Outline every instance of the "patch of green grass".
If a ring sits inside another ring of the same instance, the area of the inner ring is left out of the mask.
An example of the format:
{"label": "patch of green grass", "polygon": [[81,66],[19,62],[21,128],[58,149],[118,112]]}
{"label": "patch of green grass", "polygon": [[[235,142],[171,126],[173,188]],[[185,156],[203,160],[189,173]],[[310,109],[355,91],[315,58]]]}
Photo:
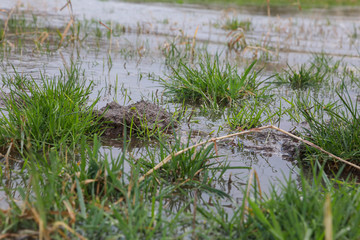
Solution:
{"label": "patch of green grass", "polygon": [[[63,156],[55,150],[50,151],[48,155],[30,153],[25,155],[27,164],[22,172],[18,172],[27,184],[23,187],[6,183],[6,174],[0,174],[0,188],[5,194],[9,203],[9,210],[0,210],[0,233],[10,237],[19,234],[23,237],[61,239],[65,236],[72,238],[145,239],[189,238],[196,237],[200,239],[319,239],[324,237],[325,227],[332,230],[335,239],[359,239],[360,214],[356,214],[360,208],[360,191],[356,184],[337,180],[333,181],[327,178],[322,169],[318,170],[314,168],[312,181],[302,174],[299,182],[290,179],[279,186],[272,188],[267,196],[262,196],[258,188],[258,181],[254,186],[244,190],[245,197],[238,204],[234,201],[231,208],[216,200],[222,190],[215,192],[214,187],[204,188],[212,181],[211,176],[205,174],[206,169],[202,172],[203,176],[194,180],[194,172],[199,162],[208,160],[210,146],[193,151],[191,155],[185,154],[165,169],[159,169],[142,182],[137,182],[143,170],[145,159],[136,161],[128,152],[125,143],[122,153],[117,157],[101,153],[101,145],[97,137],[93,137],[93,143],[90,147],[85,137],[80,140],[80,146],[76,161],[64,161]],[[167,199],[176,200],[176,196],[183,196],[191,186],[197,192],[195,196],[200,196],[201,192],[212,193],[215,198],[205,204],[195,197],[188,198],[183,206],[174,210],[165,205]],[[162,159],[169,152],[163,147],[164,153],[155,151],[153,155],[147,154],[148,158]],[[175,181],[163,181],[170,176],[174,179],[179,175]],[[184,184],[187,176],[193,179]],[[194,181],[199,181],[203,186],[195,185]],[[186,171],[191,175],[179,176]],[[207,167],[202,163],[199,169]],[[181,166],[185,160],[186,167]]]}
{"label": "patch of green grass", "polygon": [[299,70],[295,70],[289,66],[288,65],[289,70],[284,70],[286,71],[282,74],[277,74],[276,77],[276,81],[273,83],[280,84],[288,84],[291,88],[296,89],[305,89],[309,87],[319,87],[325,80],[327,73],[320,71],[313,65],[309,66],[309,67],[304,64],[302,65],[301,65]]}
{"label": "patch of green grass", "polygon": [[272,113],[268,105],[259,99],[255,99],[243,101],[241,102],[240,106],[231,108],[229,109],[230,113],[227,116],[227,121],[229,125],[232,129],[236,129],[243,130],[261,126],[262,124],[271,122],[276,113]]}
{"label": "patch of green grass", "polygon": [[[203,207],[199,207],[199,211],[204,217],[204,222],[199,228],[199,235],[203,237],[211,236],[216,239],[323,239],[325,235],[329,237],[329,232],[325,233],[325,228],[329,228],[334,239],[358,239],[360,236],[360,229],[357,227],[360,223],[360,216],[356,213],[360,207],[360,191],[356,184],[351,183],[336,185],[324,176],[322,182],[320,176],[314,176],[315,180],[309,183],[303,175],[299,183],[293,180],[289,180],[280,186],[280,190],[273,188],[267,197],[261,198],[249,198],[249,206],[242,205],[228,213],[220,204],[216,204],[214,208],[207,209]],[[327,181],[324,186],[323,181]]]}
{"label": "patch of green grass", "polygon": [[243,99],[249,96],[254,95],[261,89],[258,77],[259,72],[252,69],[256,62],[254,62],[247,67],[242,74],[239,74],[237,67],[233,67],[228,63],[221,63],[218,56],[212,59],[211,57],[207,56],[202,60],[201,60],[194,66],[181,63],[178,68],[173,68],[173,74],[165,78],[160,78],[159,81],[161,85],[165,88],[165,94],[181,102],[185,101],[194,104],[204,104],[211,108],[216,109],[222,106],[230,106],[237,100]]}
{"label": "patch of green grass", "polygon": [[0,141],[2,146],[6,146],[12,141],[21,153],[26,148],[36,150],[46,149],[50,147],[61,148],[68,146],[74,147],[84,135],[91,135],[100,131],[100,127],[97,120],[97,116],[93,112],[94,107],[100,98],[96,98],[90,105],[88,101],[92,90],[92,83],[88,83],[83,79],[84,74],[79,67],[72,65],[70,70],[60,71],[60,76],[51,79],[41,74],[40,82],[25,76],[21,76],[17,73],[13,76],[7,76],[5,79],[10,91],[8,96],[4,101],[6,106],[1,110],[0,127]]}
{"label": "patch of green grass", "polygon": [[288,65],[288,69],[281,73],[276,74],[273,83],[277,84],[281,84],[288,85],[293,89],[298,90],[303,90],[309,88],[316,88],[325,87],[329,90],[336,89],[339,85],[339,81],[345,83],[347,79],[351,79],[351,72],[347,72],[347,65],[340,60],[335,61],[333,58],[328,56],[324,54],[314,54],[308,64],[303,64],[297,69]]}
{"label": "patch of green grass", "polygon": [[[161,205],[155,205],[156,196],[151,200],[142,193],[143,185],[139,185],[136,178],[138,173],[137,168],[132,169],[130,174],[123,171],[125,159],[123,154],[116,158],[109,159],[107,155],[101,156],[99,151],[100,145],[96,137],[92,147],[88,146],[84,137],[80,146],[79,162],[66,163],[56,151],[51,151],[48,156],[32,154],[28,155],[28,163],[26,178],[29,179],[27,187],[16,189],[7,188],[1,180],[1,187],[9,193],[10,207],[8,215],[0,210],[0,234],[12,233],[17,234],[22,233],[28,237],[60,239],[65,235],[72,238],[85,237],[89,239],[112,237],[113,238],[140,239],[151,239],[155,237],[160,237],[164,234],[171,234],[169,229],[173,226],[171,220],[162,219],[163,215]],[[19,191],[19,198],[25,203],[23,208],[17,205],[10,193],[14,191]]]}
{"label": "patch of green grass", "polygon": [[221,28],[225,30],[236,30],[240,28],[244,30],[245,31],[247,31],[251,30],[251,26],[252,24],[250,20],[240,20],[236,18],[227,18],[225,22],[222,24]]}
{"label": "patch of green grass", "polygon": [[[1,190],[6,192],[10,206],[8,212],[0,211],[0,234],[13,233],[23,233],[30,238],[34,233],[38,238],[45,237],[60,239],[63,234],[74,237],[82,236],[90,239],[107,237],[133,239],[155,239],[165,237],[188,236],[191,232],[184,231],[183,226],[191,226],[191,218],[188,218],[184,210],[192,203],[186,201],[184,207],[173,212],[162,205],[164,198],[172,198],[172,193],[176,190],[188,187],[195,182],[191,180],[188,185],[171,182],[166,183],[159,178],[162,173],[149,176],[144,182],[138,182],[142,166],[140,159],[136,164],[131,154],[127,154],[127,145],[124,145],[122,154],[117,157],[113,157],[107,154],[101,154],[100,149],[101,145],[97,137],[94,137],[92,146],[88,145],[87,140],[84,136],[80,141],[79,151],[77,155],[76,161],[64,161],[63,156],[53,149],[47,155],[30,153],[25,155],[28,163],[25,167],[25,172],[19,172],[28,184],[24,186],[13,188],[4,184],[6,176],[2,174],[0,184]],[[201,157],[208,155],[210,146],[201,150],[196,156],[200,160],[208,160]],[[189,166],[184,171],[191,175],[195,166]],[[17,205],[17,200],[21,200],[24,204],[23,208]],[[15,191],[19,193],[16,200],[13,194]],[[148,154],[148,158],[161,156]],[[195,163],[200,161],[191,161],[187,163]],[[183,164],[179,161],[174,162],[178,164]],[[210,192],[207,188],[202,190]],[[206,168],[203,164],[200,168]],[[204,179],[208,181],[206,174]],[[158,184],[158,179],[162,182]],[[31,231],[26,233],[26,229]]]}
{"label": "patch of green grass", "polygon": [[[212,145],[206,148],[202,147],[198,152],[195,148],[180,155],[172,158],[170,162],[164,166],[161,170],[156,172],[154,176],[156,178],[161,178],[167,181],[175,183],[179,183],[188,179],[194,179],[194,177],[198,178],[199,173],[212,165],[208,162],[214,157],[212,153],[213,146]],[[142,171],[144,174],[152,168],[155,167],[159,160],[163,160],[170,154],[175,153],[189,146],[190,141],[188,141],[188,144],[181,144],[181,138],[176,138],[171,142],[174,143],[170,146],[164,145],[165,142],[160,144],[160,148],[154,153],[151,149],[147,149],[146,153],[140,158],[135,162],[143,169]],[[150,159],[152,161],[149,161],[149,156],[151,156]]]}
{"label": "patch of green grass", "polygon": [[[357,102],[353,102],[348,92],[336,93],[339,98],[338,102],[334,103],[334,107],[328,107],[318,102],[315,103],[320,111],[315,112],[312,106],[305,104],[299,107],[299,110],[309,124],[309,128],[307,128],[304,137],[308,140],[316,144],[325,150],[330,152],[337,156],[356,164],[360,164],[360,123],[359,108]],[[321,159],[330,161],[328,162],[333,164],[333,160],[329,159],[329,157],[323,155],[312,149],[308,149],[308,154],[316,156],[321,156]]]}

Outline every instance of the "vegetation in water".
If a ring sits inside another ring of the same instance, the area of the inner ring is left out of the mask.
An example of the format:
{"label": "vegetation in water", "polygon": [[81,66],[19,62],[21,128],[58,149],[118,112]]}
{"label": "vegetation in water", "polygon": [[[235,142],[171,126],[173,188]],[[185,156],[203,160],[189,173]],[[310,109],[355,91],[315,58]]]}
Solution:
{"label": "vegetation in water", "polygon": [[[341,93],[337,93],[339,100],[331,104],[325,104],[315,101],[311,106],[308,101],[300,100],[297,107],[309,126],[304,134],[305,138],[326,150],[340,157],[356,164],[360,163],[360,155],[359,151],[360,143],[360,133],[359,108],[357,102],[352,101],[347,91]],[[332,160],[312,149],[308,149],[308,154],[317,159],[329,162],[332,169],[337,168],[335,163]]]}
{"label": "vegetation in water", "polygon": [[204,59],[199,61],[195,67],[181,62],[178,68],[173,68],[173,73],[166,78],[159,78],[159,82],[165,89],[165,94],[181,102],[182,101],[198,104],[204,104],[210,108],[217,109],[221,106],[230,106],[236,101],[257,94],[257,92],[261,90],[261,82],[258,78],[259,72],[254,70],[255,61],[246,68],[242,74],[238,73],[237,68],[232,66],[228,63],[221,63],[219,57],[212,58],[207,55]]}
{"label": "vegetation in water", "polygon": [[[138,23],[133,28],[118,23],[89,20],[76,21],[58,28],[44,26],[42,20],[34,15],[16,15],[16,10],[9,20],[6,28],[0,28],[0,46],[5,65],[11,60],[12,54],[47,53],[77,53],[79,62],[86,48],[103,58],[103,74],[108,76],[118,61],[116,53],[120,55],[122,68],[131,75],[125,63],[133,63],[138,69],[142,57],[159,56],[166,71],[170,70],[168,76],[139,72],[139,83],[142,78],[157,79],[171,101],[166,107],[178,113],[179,128],[167,135],[152,126],[149,119],[142,118],[136,126],[133,120],[124,131],[123,140],[115,139],[119,147],[112,153],[105,145],[106,139],[100,136],[103,129],[94,110],[100,100],[100,95],[93,97],[95,82],[85,81],[86,73],[73,63],[53,78],[41,73],[40,77],[19,73],[23,71],[13,67],[15,73],[2,75],[3,90],[0,95],[1,114],[0,123],[0,205],[0,239],[244,239],[359,239],[360,201],[356,168],[351,169],[312,147],[305,148],[290,170],[299,172],[296,179],[286,178],[283,183],[261,191],[262,181],[253,169],[247,178],[228,171],[243,169],[247,175],[250,168],[227,160],[238,149],[238,145],[225,156],[220,153],[238,142],[215,141],[214,135],[226,132],[234,133],[268,124],[289,124],[296,129],[293,133],[327,151],[359,166],[360,131],[358,98],[359,69],[322,54],[313,56],[307,65],[290,66],[282,73],[272,67],[262,73],[272,77],[263,80],[256,68],[258,64],[267,64],[268,57],[258,59],[257,51],[269,52],[271,44],[265,39],[262,44],[252,45],[244,33],[251,30],[252,23],[234,18],[224,22],[223,29],[215,29],[224,33],[230,31],[230,41],[220,43],[228,55],[210,54],[210,41],[198,41],[195,34],[188,37],[181,29],[179,35],[154,48],[141,34],[153,34],[154,28]],[[270,6],[296,3],[296,7],[325,5],[332,6],[344,4],[358,5],[358,2],[325,0],[321,1],[296,1],[270,0]],[[206,132],[196,131],[196,123],[206,119],[206,125],[215,123],[205,114],[214,111],[222,120],[217,119],[218,131]],[[124,33],[136,36],[136,44],[126,40],[127,45],[117,48]],[[147,139],[151,138],[147,145],[139,147],[132,136],[134,132]],[[246,2],[240,0],[230,3],[266,6],[266,1]],[[164,103],[163,96],[156,91],[153,96],[158,103]],[[106,86],[106,91],[117,91],[119,84],[117,79],[115,85]],[[241,62],[252,62],[242,68],[232,62],[235,58]],[[125,102],[133,98],[122,84]],[[274,83],[282,85],[284,90],[267,87]],[[353,33],[349,32],[352,41],[356,41],[356,26]],[[102,65],[95,60],[89,60],[89,65]],[[240,197],[232,195],[231,188],[235,188]],[[14,148],[21,153],[20,157],[13,153]],[[0,20],[0,26],[6,26],[5,21]],[[199,133],[200,139],[193,136],[195,132]],[[110,93],[102,99],[109,100]]]}
{"label": "vegetation in water", "polygon": [[70,146],[74,147],[84,135],[92,135],[95,133],[100,133],[100,125],[97,117],[93,110],[99,98],[95,99],[91,104],[87,103],[92,90],[92,83],[87,83],[84,79],[84,74],[79,67],[72,65],[70,69],[61,71],[59,76],[51,79],[44,75],[41,75],[41,83],[31,77],[23,76],[16,72],[12,75],[3,78],[3,82],[11,92],[3,95],[5,108],[1,110],[0,126],[0,141],[2,146],[7,146],[11,141],[20,152],[26,150],[40,150],[55,147],[56,149],[63,148]]}

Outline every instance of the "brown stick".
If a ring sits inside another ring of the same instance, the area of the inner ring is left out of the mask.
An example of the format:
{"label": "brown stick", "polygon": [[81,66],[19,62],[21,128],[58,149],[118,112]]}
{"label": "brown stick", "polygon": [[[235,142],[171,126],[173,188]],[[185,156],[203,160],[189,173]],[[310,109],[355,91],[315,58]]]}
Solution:
{"label": "brown stick", "polygon": [[326,151],[320,147],[312,143],[311,142],[296,136],[286,131],[274,126],[270,126],[270,128],[274,129],[283,133],[304,143],[312,147],[317,149],[322,152],[337,160],[349,165],[359,170],[360,170],[360,166],[357,165],[343,159],[331,153]]}
{"label": "brown stick", "polygon": [[251,129],[224,136],[215,138],[212,138],[206,141],[201,142],[186,148],[173,154],[170,154],[160,162],[141,177],[140,177],[138,181],[141,182],[149,175],[153,173],[156,170],[160,168],[171,160],[172,158],[177,156],[187,151],[202,145],[212,142],[237,136],[260,131],[267,129],[273,129],[281,132],[308,145],[315,148],[324,153],[339,161],[340,161],[357,169],[360,170],[360,166],[354,164],[341,158],[336,156],[333,154],[326,151],[320,147],[308,141],[294,135],[273,125],[267,125],[269,126],[265,126]]}

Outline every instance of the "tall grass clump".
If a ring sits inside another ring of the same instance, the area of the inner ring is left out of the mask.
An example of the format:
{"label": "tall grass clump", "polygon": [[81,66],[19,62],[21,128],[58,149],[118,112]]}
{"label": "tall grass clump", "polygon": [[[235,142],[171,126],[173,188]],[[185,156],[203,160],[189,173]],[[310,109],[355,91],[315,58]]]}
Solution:
{"label": "tall grass clump", "polygon": [[304,64],[303,63],[297,71],[289,66],[288,65],[288,70],[287,70],[282,74],[277,74],[275,83],[278,84],[285,84],[289,85],[292,89],[305,89],[309,87],[316,87],[321,85],[325,79],[326,75],[327,74],[318,70],[315,65],[308,66]]}
{"label": "tall grass clump", "polygon": [[283,73],[275,75],[275,84],[288,85],[293,89],[297,89],[316,88],[333,83],[335,78],[344,78],[344,72],[339,72],[341,61],[339,60],[334,62],[333,58],[329,57],[324,54],[315,54],[312,58],[308,64],[303,64],[297,69],[289,66]]}
{"label": "tall grass clump", "polygon": [[[327,151],[348,161],[358,164],[360,163],[360,129],[359,108],[357,102],[353,102],[348,92],[346,91],[343,93],[337,93],[339,100],[332,105],[325,105],[319,102],[315,103],[316,106],[309,106],[305,104],[298,107],[301,114],[306,120],[309,125],[309,127],[305,129],[304,137]],[[329,164],[334,162],[328,157],[312,149],[308,149],[307,152],[308,156],[312,156],[324,160],[329,160]],[[331,164],[331,166],[338,166],[335,164]]]}
{"label": "tall grass clump", "polygon": [[256,62],[251,63],[244,71],[241,75],[236,67],[231,66],[228,62],[224,63],[221,63],[218,56],[211,58],[210,56],[206,56],[194,66],[180,63],[178,68],[173,68],[173,74],[167,78],[160,78],[159,80],[161,85],[164,86],[166,95],[173,97],[177,100],[183,102],[183,101],[195,104],[204,104],[209,107],[217,109],[221,106],[230,106],[236,100],[242,99],[252,95],[256,95],[260,88],[261,83],[258,79],[258,71],[254,71],[253,69]]}
{"label": "tall grass clump", "polygon": [[[20,149],[17,150],[23,151],[25,147],[35,150],[51,147],[58,148],[68,146],[74,147],[83,135],[90,135],[99,131],[99,125],[97,120],[97,116],[93,113],[94,106],[98,102],[98,98],[90,104],[88,103],[89,97],[92,91],[92,83],[87,84],[84,79],[82,79],[84,72],[81,72],[80,68],[73,65],[70,70],[60,71],[60,77],[49,78],[41,74],[41,80],[37,81],[31,77],[21,76],[15,72],[14,76],[8,76],[6,83],[10,91],[8,95],[4,100],[5,107],[1,110],[0,127],[0,143],[4,146],[12,142]],[[17,79],[13,82],[11,79]]]}

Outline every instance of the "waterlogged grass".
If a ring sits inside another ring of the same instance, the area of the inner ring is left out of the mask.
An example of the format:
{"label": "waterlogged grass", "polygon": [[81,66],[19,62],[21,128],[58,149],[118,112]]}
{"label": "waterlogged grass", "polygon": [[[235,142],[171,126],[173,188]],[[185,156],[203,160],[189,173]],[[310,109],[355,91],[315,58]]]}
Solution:
{"label": "waterlogged grass", "polygon": [[[15,10],[8,20],[7,25],[5,20],[0,20],[0,35],[1,47],[8,52],[12,51],[13,49],[22,51],[23,50],[32,49],[37,52],[45,53],[57,51],[61,47],[66,47],[73,46],[78,42],[80,46],[87,41],[90,44],[95,43],[98,49],[105,43],[101,41],[106,37],[108,39],[122,35],[126,31],[132,31],[132,30],[118,23],[107,21],[103,23],[98,20],[92,19],[77,20],[73,22],[73,19],[60,19],[64,22],[63,26],[57,27],[51,26],[51,22],[53,21],[50,16],[43,16],[39,17],[35,15],[31,15],[26,12]],[[141,31],[140,27],[134,31]],[[71,25],[67,24],[72,23]]]}
{"label": "waterlogged grass", "polygon": [[321,182],[319,176],[313,176],[317,179],[310,183],[303,177],[300,183],[300,189],[298,183],[292,180],[287,181],[280,186],[281,192],[273,189],[267,197],[261,198],[260,197],[249,200],[248,206],[242,205],[231,214],[224,211],[218,203],[215,210],[209,210],[200,207],[199,211],[207,220],[203,227],[202,236],[213,236],[213,239],[319,239],[325,238],[334,239],[357,239],[360,235],[360,231],[358,227],[360,220],[359,214],[355,214],[360,206],[359,189],[355,184],[344,184],[337,187],[332,184],[324,175],[325,187]]}
{"label": "waterlogged grass", "polygon": [[[65,234],[74,237],[82,236],[91,239],[97,238],[112,237],[131,239],[158,239],[169,236],[176,237],[189,235],[180,226],[191,226],[191,221],[188,221],[187,214],[183,208],[175,214],[162,205],[162,199],[169,198],[175,190],[187,188],[189,186],[178,182],[168,182],[161,180],[161,176],[152,175],[142,183],[138,182],[143,164],[134,163],[131,154],[126,154],[126,145],[124,145],[124,152],[116,158],[100,154],[100,143],[96,136],[91,147],[86,142],[86,138],[81,138],[77,160],[66,161],[60,157],[57,151],[53,150],[47,155],[28,154],[26,158],[27,163],[24,178],[28,183],[26,187],[19,189],[7,187],[1,180],[1,187],[8,195],[10,206],[9,211],[0,211],[0,234],[10,234],[14,237],[23,234],[40,238],[61,238]],[[18,192],[22,202],[26,203],[22,209],[17,204],[11,193]],[[208,150],[201,152],[197,161],[207,161]],[[197,168],[189,165],[192,169],[186,168],[181,168],[187,176],[194,175],[193,168]],[[171,172],[172,177],[177,177],[178,172]],[[212,188],[209,183],[203,182],[203,186],[208,185],[208,189]],[[212,194],[218,195],[223,192],[218,190]],[[6,180],[6,174],[1,174],[2,180]],[[185,154],[181,160],[186,160],[189,156]],[[202,164],[201,168],[205,170],[209,167]],[[159,157],[149,155],[148,158]],[[184,203],[189,207],[191,203]],[[130,164],[130,169],[125,165]],[[188,159],[189,164],[193,160]]]}
{"label": "waterlogged grass", "polygon": [[[128,140],[124,133],[123,150],[118,157],[102,153],[99,137],[89,138],[85,135],[94,135],[99,129],[91,113],[94,106],[87,103],[91,87],[82,81],[82,72],[73,66],[70,71],[62,72],[59,78],[49,79],[43,76],[41,84],[17,74],[11,77],[4,77],[4,85],[10,89],[10,94],[6,101],[7,111],[3,113],[1,136],[7,136],[2,140],[5,146],[15,143],[18,148],[27,147],[23,155],[26,163],[22,170],[17,173],[1,162],[0,186],[9,203],[9,210],[0,210],[0,237],[13,238],[23,237],[45,239],[81,238],[96,239],[191,239],[318,239],[331,236],[335,239],[356,239],[360,237],[358,211],[360,207],[359,189],[355,183],[339,179],[329,180],[322,170],[312,169],[313,175],[311,180],[301,174],[299,182],[290,179],[276,188],[270,189],[267,196],[262,195],[258,187],[261,183],[248,184],[249,189],[244,189],[244,198],[236,204],[230,195],[219,189],[213,183],[221,180],[228,169],[235,169],[224,162],[222,156],[216,156],[216,143],[191,149],[180,154],[175,154],[191,145],[191,137],[184,139],[174,133],[173,137],[158,139],[158,146],[148,146],[141,156],[132,154],[127,147]],[[359,130],[357,106],[347,95],[339,94],[338,105],[322,105],[314,100],[304,99],[293,103],[297,110],[310,124],[307,139],[328,150],[337,148],[341,152],[332,152],[347,159],[357,155]],[[257,97],[249,98],[253,94],[245,93],[231,103],[232,116],[227,119],[232,128],[244,129],[258,126],[282,113],[271,113],[263,92],[257,91]],[[171,160],[141,181],[141,177],[170,154]],[[20,176],[24,184],[16,187],[9,185],[9,171]],[[324,160],[326,156],[316,157],[319,153],[308,151],[314,161]],[[65,146],[77,145],[76,151],[63,153]],[[222,205],[223,198],[234,204],[229,208]],[[250,74],[253,64],[245,72],[245,77]],[[172,206],[172,201],[184,201],[176,203],[176,210]],[[212,201],[202,199],[203,194]]]}
{"label": "waterlogged grass", "polygon": [[[284,70],[284,72],[275,74],[275,79],[273,83],[282,85],[286,85],[290,86],[293,90],[303,90],[309,88],[316,88],[325,87],[334,88],[336,78],[344,81],[350,77],[352,77],[345,71],[347,70],[340,71],[341,61],[335,61],[330,57],[323,54],[319,54],[313,56],[309,64],[303,64],[297,69],[294,67],[288,66],[288,69]],[[346,69],[347,65],[343,65],[341,68]]]}
{"label": "waterlogged grass", "polygon": [[[318,145],[324,149],[344,159],[359,165],[360,159],[360,132],[359,109],[357,101],[352,101],[349,93],[346,91],[342,93],[337,93],[339,99],[336,103],[325,105],[319,102],[315,102],[316,107],[310,106],[302,101],[300,101],[299,111],[309,124],[309,128],[306,129],[306,134],[304,137]],[[318,153],[314,150],[308,149],[310,155],[315,156],[320,159],[328,160],[331,166],[337,168],[331,159]]]}
{"label": "waterlogged grass", "polygon": [[256,95],[261,88],[260,86],[261,82],[258,78],[259,72],[253,69],[256,62],[254,62],[247,67],[242,74],[239,74],[237,68],[232,66],[228,63],[221,63],[217,55],[214,59],[208,56],[201,60],[194,66],[181,63],[178,68],[173,68],[173,74],[165,78],[160,78],[159,81],[161,85],[165,88],[165,94],[175,99],[180,102],[188,102],[199,105],[202,104],[214,109],[218,109],[222,106],[231,106],[236,100],[243,99],[252,95]]}
{"label": "waterlogged grass", "polygon": [[241,102],[240,106],[230,108],[227,117],[227,121],[231,129],[235,129],[242,130],[258,127],[266,123],[272,122],[273,118],[279,114],[279,112],[273,113],[269,107],[267,102],[261,99],[254,98],[254,99],[243,101]]}
{"label": "waterlogged grass", "polygon": [[91,135],[100,131],[97,117],[93,111],[94,107],[99,99],[95,99],[91,104],[88,104],[89,96],[92,91],[92,83],[87,83],[84,79],[84,72],[74,65],[72,65],[71,69],[62,71],[58,77],[51,78],[41,75],[41,80],[39,83],[31,77],[19,75],[16,71],[14,75],[7,76],[3,78],[4,83],[10,91],[4,100],[5,108],[1,109],[0,128],[0,141],[2,146],[7,146],[11,141],[18,150],[37,150],[46,149],[50,147],[60,148],[70,146],[74,147],[84,135]]}
{"label": "waterlogged grass", "polygon": [[[171,156],[171,161],[160,169],[152,174],[153,179],[164,184],[178,185],[190,189],[206,190],[208,192],[215,192],[219,195],[229,197],[228,195],[218,190],[211,187],[211,183],[216,180],[221,178],[229,166],[227,162],[222,160],[222,156],[217,156],[214,150],[214,144],[204,145],[201,147],[191,149],[181,154],[175,156],[175,153],[179,152],[189,147],[191,143],[191,132],[188,136],[187,141],[176,134],[170,139],[160,140],[160,146],[155,149],[149,149],[143,154],[141,158],[137,159],[134,163],[140,167],[142,173],[144,174],[158,164],[160,160],[166,159],[169,156]],[[232,169],[243,169],[247,167],[232,167]],[[171,145],[164,144],[170,140]]]}
{"label": "waterlogged grass", "polygon": [[307,67],[306,65],[301,65],[299,70],[296,70],[292,69],[289,65],[289,70],[285,70],[285,72],[283,76],[279,75],[277,75],[277,80],[279,80],[275,83],[282,84],[289,84],[290,87],[294,89],[304,89],[311,86],[320,86],[323,82],[325,77],[325,73],[322,73],[318,71],[314,71],[314,66]]}
{"label": "waterlogged grass", "polygon": [[[167,207],[164,200],[174,198],[175,194],[183,194],[190,186],[174,181],[166,183],[162,180],[162,174],[176,176],[178,172],[153,174],[142,182],[138,182],[142,166],[138,164],[131,164],[133,160],[127,153],[125,144],[123,153],[116,158],[100,154],[100,143],[95,136],[92,146],[88,146],[84,137],[80,142],[79,154],[76,161],[64,161],[55,150],[46,155],[29,154],[24,174],[25,187],[14,188],[5,184],[6,174],[1,174],[1,187],[9,201],[10,209],[0,211],[0,236],[8,238],[29,237],[44,239],[63,239],[65,235],[70,238],[107,239],[166,239],[170,238],[183,239],[191,238],[222,239],[317,239],[332,235],[336,239],[356,239],[360,237],[359,225],[360,217],[357,213],[360,207],[359,189],[355,183],[336,181],[336,185],[319,171],[318,175],[314,169],[313,181],[309,181],[302,175],[300,183],[290,179],[280,186],[280,191],[274,187],[267,196],[262,195],[258,188],[258,183],[250,187],[249,192],[241,203],[233,205],[233,209],[226,209],[220,202],[220,191],[212,193],[215,200],[211,203],[198,202],[197,196],[207,189],[196,188],[195,197],[189,198],[181,207],[174,211]],[[201,154],[205,155],[209,148],[203,148]],[[130,169],[125,166],[130,163]],[[180,169],[187,171],[185,167]]]}
{"label": "waterlogged grass", "polygon": [[[340,166],[328,157],[310,148],[306,149],[305,160],[311,160],[314,167],[322,163],[333,171],[336,179],[329,179],[322,169],[309,169],[314,173],[311,177],[300,175],[297,180],[290,179],[269,190],[266,197],[257,186],[262,184],[253,178],[237,180],[250,183],[242,190],[239,182],[231,183],[231,177],[227,182],[230,193],[230,185],[244,191],[242,199],[228,194],[220,184],[226,182],[223,178],[228,170],[246,168],[241,166],[230,166],[217,152],[219,145],[212,143],[177,154],[181,150],[192,145],[191,134],[185,139],[177,135],[164,137],[159,131],[147,128],[148,122],[145,117],[139,125],[124,129],[123,149],[118,156],[105,153],[97,136],[102,131],[93,110],[98,100],[88,103],[93,84],[82,80],[85,74],[73,65],[70,70],[61,72],[59,77],[49,78],[42,75],[40,81],[16,73],[10,76],[3,76],[3,86],[11,92],[5,95],[5,102],[0,121],[0,144],[4,147],[3,158],[0,162],[0,192],[9,205],[8,210],[0,210],[0,239],[85,239],[338,239],[359,239],[360,211],[360,192],[357,184],[337,177],[335,173]],[[358,106],[347,93],[338,92],[338,102],[325,103],[309,97],[286,100],[292,108],[285,111],[280,107],[276,111],[270,105],[278,99],[266,99],[267,89],[263,88],[254,62],[247,66],[243,72],[216,57],[202,57],[195,45],[195,39],[183,35],[160,48],[165,56],[165,65],[172,66],[173,74],[159,80],[168,96],[180,102],[198,105],[210,112],[214,109],[227,112],[225,118],[232,131],[252,128],[278,120],[286,112],[297,124],[305,120],[310,124],[302,137],[347,160],[359,164],[360,134]],[[95,20],[73,23],[67,33],[63,30],[40,28],[37,19],[30,20],[21,18],[12,18],[7,32],[0,32],[4,46],[10,46],[16,37],[18,46],[26,38],[19,37],[34,29],[37,33],[29,38],[37,39],[38,50],[45,46],[49,50],[72,45],[76,42],[81,43],[90,36],[95,38],[99,50],[102,38],[110,39],[127,31],[139,33],[149,31],[140,25],[134,30],[109,22],[105,23],[113,32]],[[303,89],[314,90],[332,84],[335,77],[342,80],[348,77],[356,83],[358,77],[340,71],[339,62],[333,62],[325,56],[315,56],[309,65],[301,65],[298,71],[292,65],[285,73],[277,75],[277,81],[298,90],[297,94],[307,94]],[[155,136],[156,141],[134,153],[126,146],[130,142],[125,133],[130,130],[144,136]],[[12,168],[12,156],[8,154],[15,147],[23,153],[21,172]],[[233,18],[227,25],[229,30],[252,27]],[[169,155],[171,160],[140,181],[141,177]],[[267,1],[255,1],[242,4],[259,4],[265,7]],[[231,48],[244,47],[237,40]],[[345,81],[341,81],[340,91],[346,90]],[[233,37],[246,41],[235,31]],[[335,3],[330,0],[310,4]],[[300,1],[304,7],[310,1]],[[280,0],[269,4],[285,3]],[[110,55],[108,65],[112,64]]]}

